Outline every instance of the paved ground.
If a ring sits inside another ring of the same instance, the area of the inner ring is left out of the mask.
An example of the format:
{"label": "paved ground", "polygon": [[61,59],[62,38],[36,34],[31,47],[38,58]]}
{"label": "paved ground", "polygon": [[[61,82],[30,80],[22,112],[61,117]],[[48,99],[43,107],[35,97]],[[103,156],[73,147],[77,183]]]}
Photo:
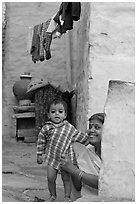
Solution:
{"label": "paved ground", "polygon": [[[36,162],[36,145],[33,143],[29,144],[20,142],[17,143],[14,139],[9,142],[5,141],[2,142],[2,196],[2,202],[33,202],[36,195],[39,198],[43,199],[48,202],[49,195],[48,188],[47,189],[46,169],[45,164],[39,166]],[[57,202],[63,202],[63,199],[64,193],[62,181],[59,173],[57,181]],[[71,200],[75,200],[73,196]]]}

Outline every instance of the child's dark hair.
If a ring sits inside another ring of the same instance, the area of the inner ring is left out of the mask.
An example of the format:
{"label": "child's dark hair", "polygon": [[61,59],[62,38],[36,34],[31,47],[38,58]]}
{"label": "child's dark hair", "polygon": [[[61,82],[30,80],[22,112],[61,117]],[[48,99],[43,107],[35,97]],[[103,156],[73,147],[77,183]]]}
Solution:
{"label": "child's dark hair", "polygon": [[52,105],[55,104],[53,105],[62,104],[64,107],[66,115],[68,113],[68,109],[67,104],[64,100],[60,99],[56,99],[52,101],[48,104],[47,110],[48,112],[49,113],[51,105]]}

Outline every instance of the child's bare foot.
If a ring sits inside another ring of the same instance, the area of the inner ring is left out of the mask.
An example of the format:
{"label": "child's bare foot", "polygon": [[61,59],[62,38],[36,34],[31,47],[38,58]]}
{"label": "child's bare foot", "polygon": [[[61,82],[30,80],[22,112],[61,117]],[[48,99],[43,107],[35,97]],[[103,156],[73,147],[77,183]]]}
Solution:
{"label": "child's bare foot", "polygon": [[45,202],[55,202],[56,198],[56,196],[51,195],[50,198]]}
{"label": "child's bare foot", "polygon": [[72,202],[70,198],[71,197],[66,197],[65,195],[64,200],[64,202]]}

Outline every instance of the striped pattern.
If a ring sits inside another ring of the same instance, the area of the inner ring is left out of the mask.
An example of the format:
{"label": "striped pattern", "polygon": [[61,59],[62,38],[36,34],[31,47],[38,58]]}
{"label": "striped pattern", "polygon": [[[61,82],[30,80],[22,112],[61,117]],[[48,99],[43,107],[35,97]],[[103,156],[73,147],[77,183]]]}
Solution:
{"label": "striped pattern", "polygon": [[71,144],[73,142],[79,142],[84,144],[88,139],[88,135],[79,131],[75,129],[76,128],[67,121],[66,120],[59,124],[55,124],[51,122],[47,122],[43,127],[40,132],[38,136],[37,147],[37,154],[45,154],[45,159],[46,163],[56,169],[59,169],[60,167],[60,160],[61,156],[63,153],[68,154],[68,155],[73,163],[73,164],[77,164],[76,163],[75,155]]}

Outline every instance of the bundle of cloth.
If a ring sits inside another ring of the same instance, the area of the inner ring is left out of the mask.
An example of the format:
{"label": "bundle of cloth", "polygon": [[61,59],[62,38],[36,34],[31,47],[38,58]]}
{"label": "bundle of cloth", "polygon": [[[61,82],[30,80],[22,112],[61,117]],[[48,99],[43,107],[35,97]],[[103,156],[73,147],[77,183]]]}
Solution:
{"label": "bundle of cloth", "polygon": [[32,60],[35,64],[38,61],[44,61],[45,59],[48,60],[51,58],[51,53],[50,48],[52,40],[52,39],[59,38],[65,33],[69,30],[72,30],[73,28],[73,21],[77,21],[80,19],[81,9],[81,3],[79,2],[62,2],[57,13],[55,14],[49,19],[47,21],[29,28],[28,41],[28,45],[27,49],[28,51],[32,56]]}

